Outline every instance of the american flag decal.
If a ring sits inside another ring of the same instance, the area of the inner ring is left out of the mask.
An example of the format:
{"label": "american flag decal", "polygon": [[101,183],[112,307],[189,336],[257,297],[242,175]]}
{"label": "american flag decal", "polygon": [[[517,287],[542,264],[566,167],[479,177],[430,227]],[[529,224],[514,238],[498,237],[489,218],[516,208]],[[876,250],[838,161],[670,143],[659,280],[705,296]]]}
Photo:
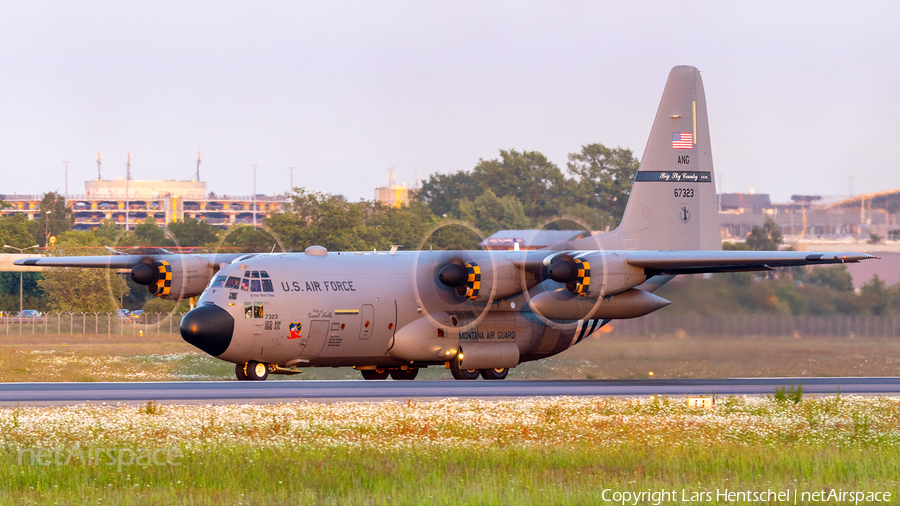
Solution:
{"label": "american flag decal", "polygon": [[692,133],[688,132],[676,132],[672,134],[672,147],[675,149],[692,149]]}

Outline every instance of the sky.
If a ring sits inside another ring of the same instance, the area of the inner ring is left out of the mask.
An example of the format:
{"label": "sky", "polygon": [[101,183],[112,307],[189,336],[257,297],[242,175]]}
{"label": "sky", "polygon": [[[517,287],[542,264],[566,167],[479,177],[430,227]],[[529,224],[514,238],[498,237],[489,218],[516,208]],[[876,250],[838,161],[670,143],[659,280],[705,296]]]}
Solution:
{"label": "sky", "polygon": [[288,1],[88,2],[4,1],[0,11],[0,193],[39,193],[65,190],[63,161],[68,161],[68,193],[84,194],[83,180],[97,178],[96,151],[101,150],[103,178],[124,177],[126,153],[131,153],[132,179],[192,179],[202,150],[201,178],[218,194],[249,195],[253,187],[253,164],[257,164],[257,193],[274,194],[288,191],[292,166],[295,187],[372,200],[375,187],[387,183],[389,166],[394,168],[398,182],[474,168],[481,159],[498,158],[500,149],[539,150],[564,171],[567,155],[592,142],[631,149],[641,157],[669,70],[677,64],[700,68],[706,91],[715,168],[722,191],[768,193],[778,202],[797,194],[840,196],[900,188],[900,168],[894,156],[900,143],[900,37],[896,32],[900,2],[867,2],[677,2],[480,2],[308,2]]}

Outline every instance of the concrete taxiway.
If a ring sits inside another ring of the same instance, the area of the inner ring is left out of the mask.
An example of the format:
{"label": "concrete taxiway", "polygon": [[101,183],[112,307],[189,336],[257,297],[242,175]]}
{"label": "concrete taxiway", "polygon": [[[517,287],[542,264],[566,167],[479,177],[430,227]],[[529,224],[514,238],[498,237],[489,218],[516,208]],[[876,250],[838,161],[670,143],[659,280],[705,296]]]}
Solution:
{"label": "concrete taxiway", "polygon": [[535,381],[316,381],[311,380],[250,382],[226,381],[191,382],[47,383],[0,383],[0,406],[72,405],[81,403],[132,404],[150,401],[185,404],[264,403],[291,402],[299,400],[338,401],[369,401],[410,399],[461,398],[495,399],[504,398],[565,396],[638,396],[663,395],[676,396],[699,395],[761,395],[773,393],[778,386],[802,385],[805,394],[821,394],[900,395],[900,377],[790,378],[746,378],[691,380],[591,380]]}

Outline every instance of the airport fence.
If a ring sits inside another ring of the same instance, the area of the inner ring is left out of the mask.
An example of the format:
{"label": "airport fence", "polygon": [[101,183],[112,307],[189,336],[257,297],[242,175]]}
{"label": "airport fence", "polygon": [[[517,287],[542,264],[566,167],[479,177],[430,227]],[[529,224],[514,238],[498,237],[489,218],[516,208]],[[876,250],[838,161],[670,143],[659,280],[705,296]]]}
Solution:
{"label": "airport fence", "polygon": [[[747,337],[751,336],[774,337],[795,337],[810,336],[821,337],[900,338],[900,317],[864,316],[802,316],[746,315],[707,316],[697,315],[650,315],[639,318],[626,320],[615,320],[610,324],[616,334],[644,337],[675,335]],[[137,319],[104,312],[76,312],[72,313],[48,313],[35,318],[0,317],[0,335],[51,334],[112,334],[127,335],[156,334],[178,334],[184,313],[145,313]]]}
{"label": "airport fence", "polygon": [[37,334],[44,335],[67,334],[106,334],[110,335],[177,334],[184,313],[145,313],[139,318],[121,316],[115,313],[97,312],[51,313],[36,317],[0,317],[0,335],[14,335]]}
{"label": "airport fence", "polygon": [[800,337],[804,336],[827,337],[895,338],[900,336],[900,318],[879,316],[800,316],[754,315],[740,315],[709,316],[697,315],[651,315],[629,320],[615,320],[611,323],[614,333],[646,337],[673,335],[680,335],[746,337],[752,336],[775,337]]}

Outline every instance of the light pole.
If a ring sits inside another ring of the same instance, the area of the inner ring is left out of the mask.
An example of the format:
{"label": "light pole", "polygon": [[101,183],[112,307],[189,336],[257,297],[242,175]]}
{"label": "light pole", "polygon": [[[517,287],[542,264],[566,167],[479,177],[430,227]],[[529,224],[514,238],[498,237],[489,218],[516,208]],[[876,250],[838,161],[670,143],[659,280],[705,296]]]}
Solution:
{"label": "light pole", "polygon": [[[20,313],[19,311],[20,317],[23,310],[23,274],[20,270]],[[4,245],[3,247],[17,250],[22,254],[24,250],[40,247],[37,244],[26,248],[19,248],[12,246],[8,245]]]}
{"label": "light pole", "polygon": [[52,212],[52,210],[49,210],[45,212],[46,237],[45,242],[45,246],[49,246],[50,230],[49,231],[50,219],[50,215]]}
{"label": "light pole", "polygon": [[257,225],[257,214],[256,207],[257,209],[256,198],[256,184],[257,164],[251,164],[253,167],[253,194],[252,198],[253,214],[253,223],[254,229]]}

